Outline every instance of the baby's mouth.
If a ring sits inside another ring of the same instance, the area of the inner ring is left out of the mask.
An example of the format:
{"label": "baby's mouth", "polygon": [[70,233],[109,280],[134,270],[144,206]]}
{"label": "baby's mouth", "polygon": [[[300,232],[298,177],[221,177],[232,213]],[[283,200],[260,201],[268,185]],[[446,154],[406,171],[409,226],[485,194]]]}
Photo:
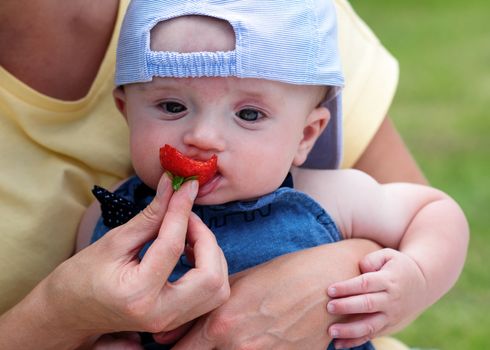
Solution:
{"label": "baby's mouth", "polygon": [[208,182],[201,186],[199,186],[199,190],[198,193],[197,198],[203,197],[211,193],[216,189],[223,177],[220,172],[217,172]]}
{"label": "baby's mouth", "polygon": [[218,160],[216,155],[211,156],[209,159],[204,161],[196,160],[186,156],[173,147],[167,144],[160,148],[160,165],[171,175],[174,189],[177,190],[183,182],[188,180],[197,179],[201,188],[203,186],[208,182],[215,178],[215,176],[218,170],[217,162]]}

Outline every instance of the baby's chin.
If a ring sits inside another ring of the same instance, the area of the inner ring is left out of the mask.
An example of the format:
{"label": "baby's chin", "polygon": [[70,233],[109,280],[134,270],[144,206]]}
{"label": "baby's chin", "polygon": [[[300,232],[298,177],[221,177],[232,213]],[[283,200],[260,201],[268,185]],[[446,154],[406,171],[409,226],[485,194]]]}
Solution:
{"label": "baby's chin", "polygon": [[233,195],[225,195],[219,191],[215,191],[217,192],[212,192],[207,194],[203,196],[199,196],[195,199],[194,203],[198,205],[221,205],[232,202],[240,201],[244,202],[257,200],[262,194],[255,194],[246,196],[242,194],[242,195],[235,194]]}
{"label": "baby's chin", "polygon": [[214,193],[210,193],[204,196],[199,196],[195,199],[194,203],[198,205],[221,205],[230,202],[240,200],[239,198],[231,197],[224,197]]}
{"label": "baby's chin", "polygon": [[137,167],[135,170],[135,175],[147,186],[152,189],[156,191],[159,183],[164,173],[163,170],[158,169],[158,171],[155,171],[151,172],[147,170],[146,172],[144,171],[140,171]]}

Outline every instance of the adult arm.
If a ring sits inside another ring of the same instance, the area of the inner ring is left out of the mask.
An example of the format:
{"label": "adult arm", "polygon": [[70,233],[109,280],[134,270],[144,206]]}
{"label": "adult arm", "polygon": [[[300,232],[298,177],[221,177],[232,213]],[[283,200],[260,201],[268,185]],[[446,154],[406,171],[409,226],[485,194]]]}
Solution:
{"label": "adult arm", "polygon": [[[215,308],[229,297],[226,261],[212,234],[196,216],[191,214],[191,207],[197,192],[196,182],[188,182],[174,195],[167,177],[163,175],[155,198],[147,208],[126,224],[112,230],[107,235],[61,264],[24,299],[0,317],[0,349],[24,348],[49,349],[73,349],[98,334],[122,331],[127,329],[152,332],[174,328]],[[194,250],[195,267],[174,284],[166,281],[184,249],[186,240]],[[136,254],[144,244],[151,239],[156,239],[140,262]]]}
{"label": "adult arm", "polygon": [[370,175],[380,183],[401,182],[406,182],[422,184],[427,184],[427,180],[401,137],[394,124],[387,115],[364,152],[361,155],[352,168],[360,170]]}
{"label": "adult arm", "polygon": [[192,329],[173,349],[233,349],[237,348],[266,349],[325,349],[331,339],[326,329],[334,321],[340,321],[337,317],[327,314],[326,307],[327,300],[326,286],[350,276],[359,275],[358,262],[360,258],[379,248],[375,243],[363,240],[346,240],[337,243],[325,245],[281,256],[271,261],[239,273],[231,277],[232,296],[228,301],[205,317],[200,319]]}

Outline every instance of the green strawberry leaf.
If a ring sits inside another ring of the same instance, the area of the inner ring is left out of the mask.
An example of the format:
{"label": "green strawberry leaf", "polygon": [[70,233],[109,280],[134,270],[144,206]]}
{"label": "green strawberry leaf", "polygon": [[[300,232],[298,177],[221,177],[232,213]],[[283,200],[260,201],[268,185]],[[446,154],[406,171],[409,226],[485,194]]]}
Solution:
{"label": "green strawberry leaf", "polygon": [[173,175],[171,172],[167,171],[166,172],[166,173],[170,178],[172,181],[172,187],[174,190],[175,191],[179,190],[183,183],[187,181],[193,180],[197,180],[198,177],[196,176],[191,176],[186,178],[179,176]]}
{"label": "green strawberry leaf", "polygon": [[174,176],[172,179],[172,188],[176,191],[181,187],[185,180],[183,177],[179,176]]}

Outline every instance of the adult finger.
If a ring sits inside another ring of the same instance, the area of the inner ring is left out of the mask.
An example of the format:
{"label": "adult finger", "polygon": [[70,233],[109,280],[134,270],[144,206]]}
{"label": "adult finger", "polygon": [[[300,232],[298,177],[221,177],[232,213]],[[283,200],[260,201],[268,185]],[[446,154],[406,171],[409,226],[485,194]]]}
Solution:
{"label": "adult finger", "polygon": [[224,285],[228,286],[228,271],[225,257],[221,249],[218,244],[214,235],[201,220],[198,216],[192,213],[189,218],[189,225],[187,238],[188,242],[192,249],[194,257],[194,268],[189,271],[180,279],[174,285],[179,285],[190,284],[186,289],[190,292],[196,288],[200,288],[203,292],[212,295]]}
{"label": "adult finger", "polygon": [[220,247],[219,247],[213,234],[195,214],[191,214],[189,222],[188,239],[189,244],[193,248],[195,259],[195,267],[190,270],[170,287],[165,290],[162,296],[162,302],[181,304],[185,303],[186,312],[182,312],[182,306],[180,308],[180,316],[174,320],[171,326],[177,326],[204,314],[212,310],[227,300],[230,293],[230,289],[228,281],[228,272],[225,258]]}
{"label": "adult finger", "polygon": [[196,180],[185,183],[178,191],[174,192],[169,201],[166,210],[157,238],[153,242],[145,254],[140,264],[140,271],[143,279],[152,280],[159,285],[163,285],[174,268],[184,249],[188,223],[193,203],[198,191],[198,184]]}
{"label": "adult finger", "polygon": [[204,332],[206,320],[205,318],[200,318],[196,323],[192,329],[176,344],[172,348],[172,350],[190,350],[194,349],[207,350],[218,349],[217,345],[211,340],[209,336],[205,335]]}
{"label": "adult finger", "polygon": [[191,213],[189,223],[188,234],[187,236],[188,242],[192,249],[194,262],[196,268],[206,270],[218,272],[220,276],[228,276],[228,269],[224,255],[216,240],[215,236],[207,227],[196,214]]}
{"label": "adult finger", "polygon": [[156,236],[160,228],[170,200],[173,192],[171,185],[171,181],[165,173],[161,178],[158,185],[155,197],[152,201],[143,211],[139,213],[128,222],[108,232],[101,240],[108,240],[106,242],[111,244],[111,249],[107,249],[107,252],[117,255],[127,254],[128,250],[132,253],[139,250],[142,246]]}

